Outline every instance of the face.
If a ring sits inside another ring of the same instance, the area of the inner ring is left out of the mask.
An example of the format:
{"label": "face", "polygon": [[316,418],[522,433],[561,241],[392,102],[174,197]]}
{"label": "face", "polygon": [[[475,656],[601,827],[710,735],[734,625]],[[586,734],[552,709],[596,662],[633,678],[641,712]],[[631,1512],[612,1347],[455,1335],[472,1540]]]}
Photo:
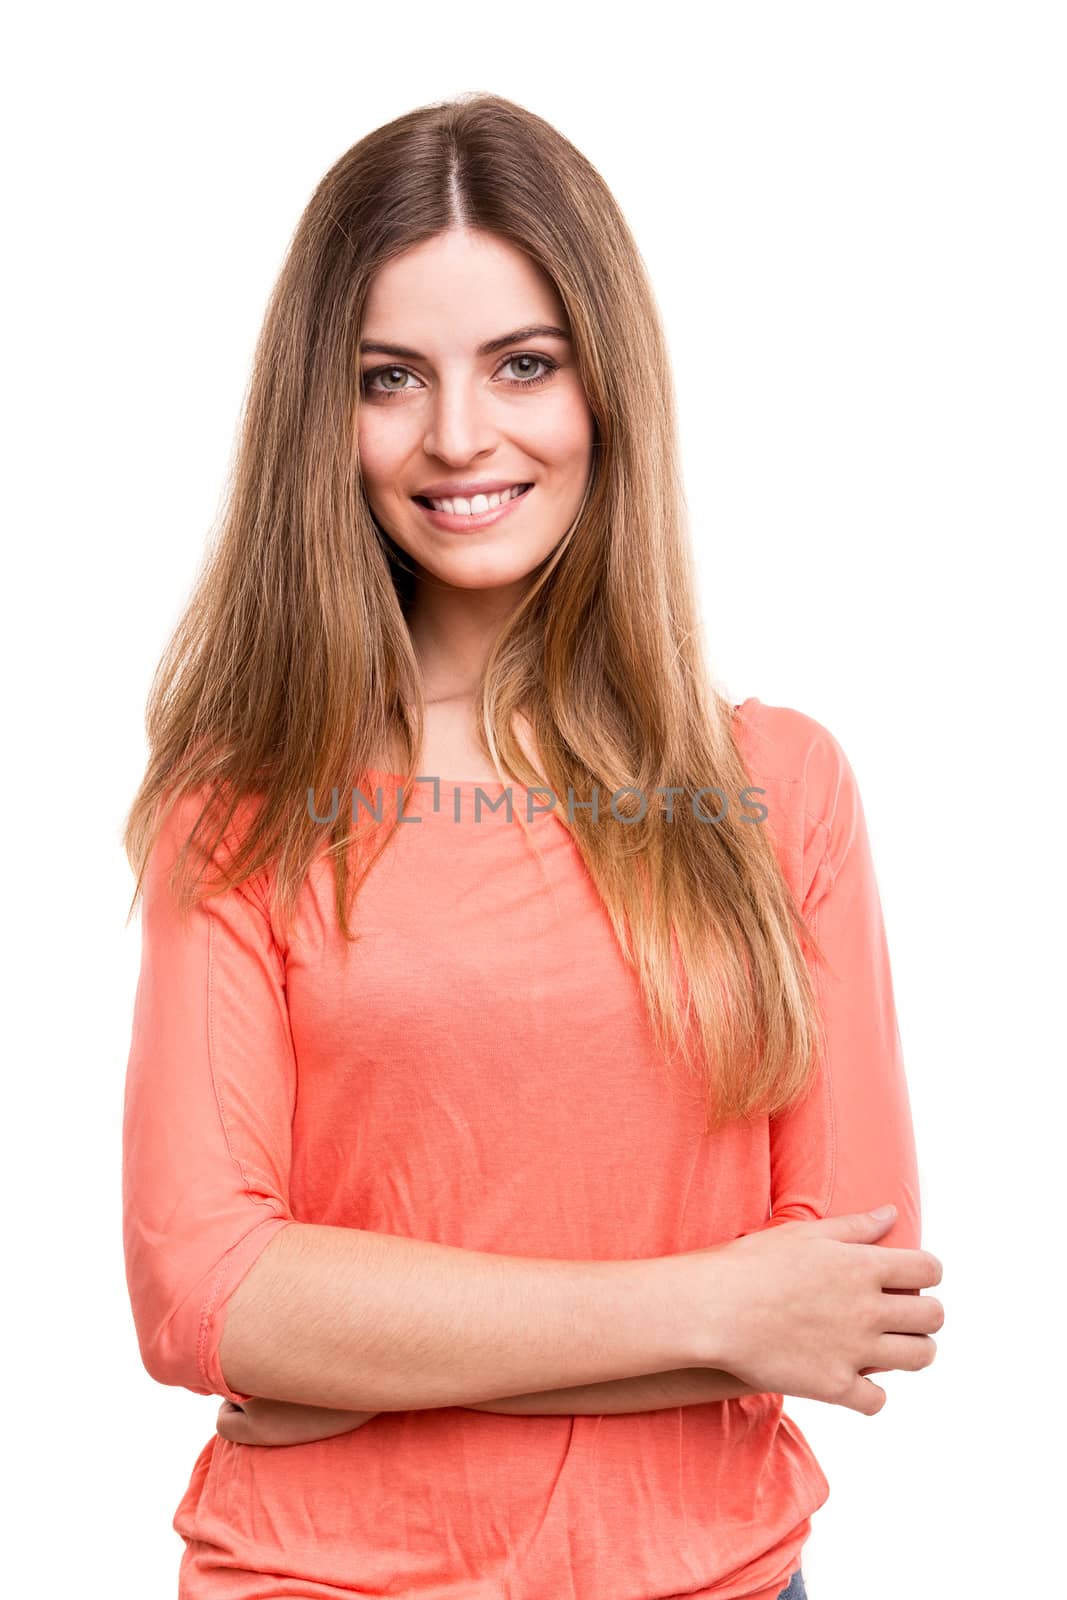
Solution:
{"label": "face", "polygon": [[[577,372],[563,306],[549,278],[522,252],[494,235],[455,229],[427,241],[384,266],[372,281],[363,319],[358,439],[364,490],[379,524],[410,557],[418,573],[459,589],[521,591],[524,581],[557,545],[578,513],[591,469],[594,422]],[[482,487],[502,496],[501,503],[474,497]],[[436,511],[430,500],[456,502]],[[518,497],[507,493],[529,484]]]}

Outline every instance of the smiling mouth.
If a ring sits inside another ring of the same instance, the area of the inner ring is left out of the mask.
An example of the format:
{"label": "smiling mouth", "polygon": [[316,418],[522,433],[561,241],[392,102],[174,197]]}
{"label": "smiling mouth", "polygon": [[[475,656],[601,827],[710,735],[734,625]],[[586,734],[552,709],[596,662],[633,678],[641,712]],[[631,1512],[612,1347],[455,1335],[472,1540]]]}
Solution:
{"label": "smiling mouth", "polygon": [[412,497],[416,503],[426,508],[454,515],[481,515],[525,494],[534,486],[530,483],[513,485],[511,489],[489,495],[478,495],[468,498],[459,496],[433,500],[426,496],[416,495]]}

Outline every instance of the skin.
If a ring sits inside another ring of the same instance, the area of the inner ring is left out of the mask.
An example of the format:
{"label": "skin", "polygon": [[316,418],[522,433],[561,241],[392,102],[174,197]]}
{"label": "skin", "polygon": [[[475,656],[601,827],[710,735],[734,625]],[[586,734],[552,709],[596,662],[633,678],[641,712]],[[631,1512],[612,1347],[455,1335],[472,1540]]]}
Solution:
{"label": "skin", "polygon": [[[735,1372],[700,1366],[558,1390],[497,1398],[465,1407],[514,1415],[595,1415],[655,1410],[765,1392],[804,1395],[875,1415],[885,1405],[886,1393],[865,1375],[895,1369],[917,1371],[931,1364],[937,1352],[932,1335],[944,1325],[942,1302],[917,1292],[941,1281],[941,1262],[925,1250],[869,1249],[892,1225],[892,1206],[885,1217],[859,1212],[813,1221],[788,1221],[760,1229],[731,1243],[728,1258],[719,1245],[671,1259],[683,1269],[697,1257],[715,1253],[728,1273],[716,1283],[730,1309],[716,1345]],[[224,1401],[216,1421],[219,1435],[245,1445],[292,1445],[352,1431],[373,1418],[375,1412],[338,1410],[254,1398],[238,1408]]]}
{"label": "skin", "polygon": [[[629,1379],[483,1402],[463,1408],[513,1415],[597,1415],[637,1412],[710,1402],[758,1392],[755,1388],[726,1372],[710,1368],[687,1368]],[[354,1431],[379,1413],[326,1408],[253,1397],[238,1407],[224,1399],[218,1413],[216,1431],[220,1436],[237,1443],[266,1446],[284,1446],[305,1443]]]}

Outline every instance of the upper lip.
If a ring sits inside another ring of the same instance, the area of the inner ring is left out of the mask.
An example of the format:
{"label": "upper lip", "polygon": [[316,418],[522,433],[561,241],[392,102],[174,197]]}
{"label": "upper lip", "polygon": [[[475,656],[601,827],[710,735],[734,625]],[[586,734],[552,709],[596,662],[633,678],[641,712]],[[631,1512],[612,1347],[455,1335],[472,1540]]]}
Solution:
{"label": "upper lip", "polygon": [[417,493],[421,498],[440,499],[458,497],[470,498],[478,494],[489,494],[503,491],[530,480],[500,480],[477,481],[472,480],[450,481],[439,481],[423,487]]}

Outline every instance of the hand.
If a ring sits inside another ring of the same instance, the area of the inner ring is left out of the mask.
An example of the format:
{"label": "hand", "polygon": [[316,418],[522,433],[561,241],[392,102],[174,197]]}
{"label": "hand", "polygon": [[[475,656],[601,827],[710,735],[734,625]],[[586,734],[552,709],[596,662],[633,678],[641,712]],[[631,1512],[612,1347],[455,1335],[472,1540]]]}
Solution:
{"label": "hand", "polygon": [[242,1444],[269,1446],[287,1446],[317,1441],[353,1431],[379,1413],[371,1411],[351,1411],[253,1397],[237,1406],[228,1400],[223,1401],[217,1417],[216,1433],[225,1439]]}
{"label": "hand", "polygon": [[879,1247],[874,1242],[892,1226],[893,1214],[880,1222],[869,1213],[852,1213],[810,1221],[792,1221],[761,1229],[724,1244],[670,1258],[681,1274],[680,1294],[707,1328],[707,1350],[698,1354],[700,1363],[725,1368],[759,1390],[818,1399],[874,1416],[885,1404],[886,1392],[868,1380],[867,1373],[899,1369],[913,1371],[929,1366],[937,1353],[931,1334],[942,1327],[945,1313],[939,1300],[913,1292],[941,1282],[941,1262],[926,1250]]}

